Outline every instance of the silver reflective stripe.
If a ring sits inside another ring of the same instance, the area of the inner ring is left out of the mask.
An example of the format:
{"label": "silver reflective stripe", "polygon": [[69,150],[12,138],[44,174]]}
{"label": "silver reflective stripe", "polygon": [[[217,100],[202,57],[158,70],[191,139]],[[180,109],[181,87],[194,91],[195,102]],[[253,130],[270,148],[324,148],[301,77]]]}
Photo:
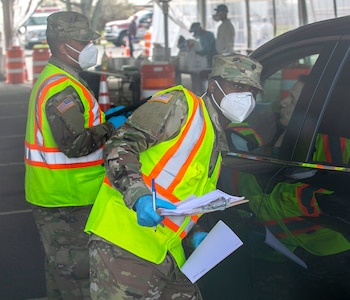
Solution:
{"label": "silver reflective stripe", "polygon": [[[184,216],[168,216],[167,218],[169,219],[175,224],[179,227],[181,227],[186,217]],[[183,230],[187,235],[193,227],[195,223],[191,218],[190,218],[187,224]]]}
{"label": "silver reflective stripe", "polygon": [[61,152],[46,152],[38,150],[33,150],[25,146],[25,153],[27,159],[33,162],[41,163],[45,163],[50,165],[63,164],[68,164],[85,163],[94,162],[102,159],[103,154],[101,149],[98,150],[88,155],[80,157],[74,158],[69,158]]}
{"label": "silver reflective stripe", "polygon": [[169,160],[161,171],[156,179],[156,183],[167,189],[174,179],[181,168],[188,158],[192,151],[194,146],[200,138],[201,133],[203,129],[204,122],[204,118],[202,112],[201,106],[199,105],[196,111],[190,128],[180,146],[174,154]]}
{"label": "silver reflective stripe", "polygon": [[[101,160],[103,156],[102,148],[88,155],[76,158],[69,158],[64,154],[58,150],[54,152],[50,151],[45,151],[44,140],[41,126],[40,117],[39,119],[41,110],[40,108],[39,101],[37,101],[36,106],[36,122],[38,125],[35,135],[36,136],[37,146],[42,146],[44,149],[42,150],[31,149],[27,147],[25,149],[26,160],[27,159],[33,162],[41,163],[45,163],[49,165],[66,164],[75,164],[95,162]],[[93,114],[93,126],[101,124],[99,116],[100,116],[98,103],[91,93],[89,91],[90,99],[93,105],[91,111]],[[46,79],[46,84],[50,84],[62,78],[66,78],[74,83],[74,80],[67,76],[63,74],[59,74],[54,76],[47,80]],[[37,99],[40,99],[45,86],[46,85],[42,84],[37,94]]]}

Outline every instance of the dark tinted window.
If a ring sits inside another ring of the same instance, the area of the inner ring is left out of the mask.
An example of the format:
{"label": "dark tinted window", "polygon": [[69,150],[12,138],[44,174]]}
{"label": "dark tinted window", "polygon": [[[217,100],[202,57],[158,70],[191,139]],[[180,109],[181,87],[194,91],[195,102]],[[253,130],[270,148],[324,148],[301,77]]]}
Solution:
{"label": "dark tinted window", "polygon": [[349,124],[350,116],[350,59],[348,58],[343,66],[342,66],[340,75],[323,110],[323,116],[315,137],[314,150],[311,161],[328,165],[343,166],[348,166],[350,157],[350,128]]}

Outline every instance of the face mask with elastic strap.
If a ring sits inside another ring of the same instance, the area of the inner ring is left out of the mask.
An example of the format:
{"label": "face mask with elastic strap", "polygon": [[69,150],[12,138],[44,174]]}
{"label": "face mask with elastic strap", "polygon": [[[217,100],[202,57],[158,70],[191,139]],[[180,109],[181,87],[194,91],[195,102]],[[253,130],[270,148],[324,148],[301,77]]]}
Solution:
{"label": "face mask with elastic strap", "polygon": [[224,96],[219,106],[213,94],[211,95],[213,100],[215,104],[220,110],[227,119],[234,123],[240,123],[244,121],[251,113],[255,107],[255,100],[251,92],[246,92],[232,93],[226,94],[216,80],[214,81]]}
{"label": "face mask with elastic strap", "polygon": [[92,66],[96,65],[97,59],[98,51],[97,47],[94,44],[90,43],[87,45],[80,51],[77,50],[71,46],[67,44],[65,45],[68,47],[72,50],[79,54],[79,61],[75,60],[74,58],[67,54],[67,56],[81,67],[81,69],[85,70]]}

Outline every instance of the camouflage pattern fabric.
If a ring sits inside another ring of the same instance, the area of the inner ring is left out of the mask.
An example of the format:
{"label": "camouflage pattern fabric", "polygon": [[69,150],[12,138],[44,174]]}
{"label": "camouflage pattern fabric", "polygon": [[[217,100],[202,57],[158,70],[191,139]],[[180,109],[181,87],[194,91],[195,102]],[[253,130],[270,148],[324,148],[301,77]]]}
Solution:
{"label": "camouflage pattern fabric", "polygon": [[[175,137],[179,132],[187,117],[187,101],[183,92],[179,91],[175,91],[159,96],[155,96],[146,103],[133,112],[124,125],[119,128],[114,136],[113,136],[106,142],[104,150],[104,160],[108,178],[112,185],[124,195],[125,204],[131,209],[140,196],[150,193],[149,189],[143,182],[140,170],[139,153],[152,146]],[[218,122],[217,114],[208,97],[202,100],[204,100],[210,115],[213,116],[212,120],[215,127],[217,138],[212,154],[210,165],[210,173],[214,169],[217,157],[220,151],[224,151],[228,149],[226,139],[223,131]]]}
{"label": "camouflage pattern fabric", "polygon": [[90,241],[89,247],[91,270],[91,295],[92,299],[117,300],[126,300],[147,299],[152,300],[161,299],[184,300],[202,300],[202,297],[197,285],[191,283],[179,269],[173,258],[168,254],[162,263],[158,265],[151,263],[140,258],[125,250],[107,242],[98,237],[93,235]]}
{"label": "camouflage pattern fabric", "polygon": [[244,55],[238,54],[232,54],[228,55],[214,55],[212,63],[213,66],[209,78],[220,76],[224,79],[237,83],[245,84],[256,88],[262,91],[263,89],[260,82],[260,77],[262,69],[262,65],[256,60]]}
{"label": "camouflage pattern fabric", "polygon": [[34,218],[39,232],[46,256],[46,273],[47,295],[48,299],[90,299],[89,288],[89,268],[88,239],[88,235],[84,233],[84,227],[92,206],[76,207],[48,208],[32,206]]}
{"label": "camouflage pattern fabric", "polygon": [[88,41],[94,40],[100,37],[100,34],[91,30],[89,26],[88,18],[85,16],[79,13],[71,11],[62,11],[51,14],[47,19],[47,29],[46,34],[48,38],[56,39],[61,40],[67,40],[71,39],[79,41]]}
{"label": "camouflage pattern fabric", "polygon": [[[87,155],[99,149],[114,132],[114,128],[113,124],[108,122],[86,129],[84,126],[84,109],[81,101],[76,91],[71,87],[67,87],[66,89],[59,92],[48,100],[46,106],[46,112],[51,131],[60,150],[69,157],[79,157]],[[79,76],[77,72],[68,65],[54,58],[50,58],[49,62],[60,68],[65,70],[74,76],[81,82],[86,85],[84,81]],[[68,109],[62,109],[62,103],[67,100],[72,101]]]}

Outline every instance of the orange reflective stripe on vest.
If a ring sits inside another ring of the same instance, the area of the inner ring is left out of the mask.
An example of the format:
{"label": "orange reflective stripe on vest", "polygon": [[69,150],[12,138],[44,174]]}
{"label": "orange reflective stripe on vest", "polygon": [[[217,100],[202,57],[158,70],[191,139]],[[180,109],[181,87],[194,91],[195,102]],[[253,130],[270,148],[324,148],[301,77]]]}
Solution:
{"label": "orange reflective stripe on vest", "polygon": [[347,141],[347,139],[343,137],[339,137],[331,136],[326,134],[322,134],[323,147],[326,161],[330,163],[338,164],[342,164],[343,162],[344,153]]}
{"label": "orange reflective stripe on vest", "polygon": [[31,145],[27,140],[25,143],[25,158],[27,163],[34,166],[40,166],[52,169],[74,168],[78,168],[99,165],[103,163],[102,154],[102,147],[101,149],[83,157],[75,158],[69,158],[59,150],[57,146],[51,146],[45,145],[45,140],[43,136],[43,117],[42,113],[43,111],[42,106],[45,105],[45,97],[50,89],[59,84],[66,81],[73,81],[76,85],[80,87],[83,92],[88,104],[90,108],[88,111],[89,115],[88,122],[89,127],[103,123],[102,122],[102,114],[100,114],[97,101],[93,100],[92,96],[86,88],[79,82],[63,74],[56,74],[49,77],[44,81],[42,83],[38,90],[36,98],[38,99],[36,106],[36,115],[34,127],[34,136],[35,142]]}
{"label": "orange reflective stripe on vest", "polygon": [[[200,147],[206,134],[206,123],[203,116],[203,102],[195,95],[189,91],[190,94],[194,102],[193,113],[188,121],[188,125],[181,135],[177,142],[163,155],[148,176],[143,174],[144,181],[151,190],[151,183],[153,178],[155,181],[155,185],[158,195],[175,203],[180,201],[173,193],[177,186],[181,181],[188,168],[190,163]],[[182,224],[185,218],[164,217],[163,224],[175,232],[177,232]],[[187,235],[186,228],[191,229],[194,224],[189,224],[180,235],[182,239]],[[198,216],[191,216],[191,222],[195,224],[198,220]]]}
{"label": "orange reflective stripe on vest", "polygon": [[297,187],[296,190],[296,194],[299,206],[303,214],[303,215],[308,216],[315,216],[313,217],[319,216],[320,212],[316,204],[316,200],[315,193],[321,193],[325,191],[325,189],[323,188],[318,188],[311,186],[308,184],[304,184],[302,185]]}

